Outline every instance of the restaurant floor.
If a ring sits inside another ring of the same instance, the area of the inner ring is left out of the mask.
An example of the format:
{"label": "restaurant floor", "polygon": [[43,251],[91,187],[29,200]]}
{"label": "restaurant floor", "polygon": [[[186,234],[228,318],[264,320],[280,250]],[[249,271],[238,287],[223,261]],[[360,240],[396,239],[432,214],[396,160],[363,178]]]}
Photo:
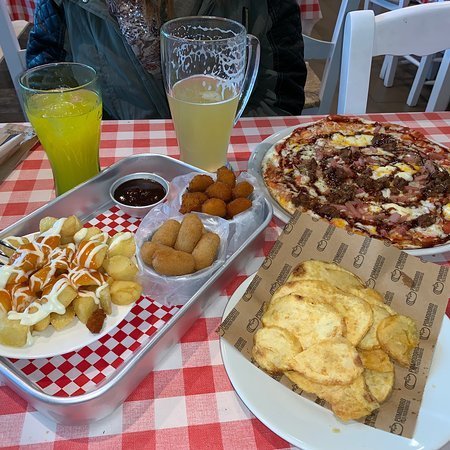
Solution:
{"label": "restaurant floor", "polygon": [[[405,103],[415,74],[416,67],[410,64],[402,64],[398,67],[393,87],[386,89],[378,76],[382,62],[382,58],[375,58],[372,67],[372,73],[367,111],[374,112],[424,111],[431,87],[425,85],[416,107],[410,107]],[[7,122],[22,122],[24,118],[4,59],[0,64],[0,123]],[[331,38],[340,3],[335,0],[320,0],[323,17],[315,26],[312,33],[313,37],[327,40]],[[324,65],[313,61],[311,66],[320,77]],[[29,28],[19,37],[22,48],[26,46]]]}

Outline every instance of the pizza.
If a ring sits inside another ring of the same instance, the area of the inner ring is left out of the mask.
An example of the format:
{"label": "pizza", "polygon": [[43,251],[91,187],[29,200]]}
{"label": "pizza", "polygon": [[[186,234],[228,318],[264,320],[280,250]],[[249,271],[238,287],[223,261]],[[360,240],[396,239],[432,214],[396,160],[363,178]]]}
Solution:
{"label": "pizza", "polygon": [[312,124],[295,129],[290,136],[270,149],[262,161],[262,176],[269,191],[282,208],[291,214],[298,208],[315,216],[327,219],[335,225],[351,231],[386,240],[401,248],[420,248],[436,246],[450,241],[450,153],[448,149],[429,140],[419,131],[395,124],[370,121],[355,117],[332,115]]}

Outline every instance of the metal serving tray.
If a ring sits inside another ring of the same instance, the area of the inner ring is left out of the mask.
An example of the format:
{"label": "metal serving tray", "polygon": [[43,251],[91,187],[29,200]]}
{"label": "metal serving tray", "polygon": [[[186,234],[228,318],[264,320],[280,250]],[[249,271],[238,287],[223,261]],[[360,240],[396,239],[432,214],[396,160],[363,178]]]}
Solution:
{"label": "metal serving tray", "polygon": [[[262,232],[268,225],[272,217],[272,207],[266,199],[264,203],[264,219],[237,252],[230,256],[225,263],[193,297],[159,330],[147,338],[137,350],[116,369],[90,391],[77,396],[61,397],[50,395],[29,379],[8,358],[0,358],[0,376],[7,385],[36,409],[51,419],[63,424],[79,424],[99,420],[110,414],[119,407],[144,378],[166,355],[172,346],[178,342],[204,310],[220,293],[227,285],[229,281],[243,269],[248,261],[262,246]],[[119,177],[132,173],[146,171],[156,173],[171,181],[174,177],[195,171],[203,172],[199,169],[164,155],[142,154],[128,157],[116,163],[89,181],[61,196],[0,232],[0,238],[12,235],[22,235],[37,231],[40,219],[46,216],[62,217],[75,214],[85,223],[113,206],[109,193],[109,187]]]}

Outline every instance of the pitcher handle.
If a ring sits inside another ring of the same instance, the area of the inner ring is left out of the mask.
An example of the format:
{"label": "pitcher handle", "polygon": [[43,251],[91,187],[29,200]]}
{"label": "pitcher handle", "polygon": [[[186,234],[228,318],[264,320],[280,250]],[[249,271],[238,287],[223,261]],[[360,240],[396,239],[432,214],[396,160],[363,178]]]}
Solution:
{"label": "pitcher handle", "polygon": [[253,35],[248,34],[246,38],[246,43],[248,50],[248,54],[246,71],[236,116],[234,122],[234,126],[241,116],[246,106],[253,89],[259,68],[260,56],[260,46],[258,38]]}

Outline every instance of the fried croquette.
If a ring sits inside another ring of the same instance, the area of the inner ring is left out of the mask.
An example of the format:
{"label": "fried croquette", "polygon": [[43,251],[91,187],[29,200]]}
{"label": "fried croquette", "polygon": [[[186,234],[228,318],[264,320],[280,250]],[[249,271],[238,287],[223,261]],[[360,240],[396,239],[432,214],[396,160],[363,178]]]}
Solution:
{"label": "fried croquette", "polygon": [[221,166],[217,171],[217,180],[226,184],[233,188],[235,186],[236,182],[236,177],[233,171],[226,167],[227,166]]}
{"label": "fried croquette", "polygon": [[206,195],[210,198],[217,198],[222,200],[226,203],[231,200],[232,194],[232,190],[231,186],[221,181],[217,181],[206,189]]}
{"label": "fried croquette", "polygon": [[248,209],[252,206],[252,201],[246,198],[236,198],[236,199],[227,204],[227,218],[232,218],[238,214]]}
{"label": "fried croquette", "polygon": [[209,198],[205,193],[201,192],[187,192],[183,194],[181,206],[179,211],[183,214],[189,213],[193,211],[200,212],[202,208],[202,204]]}
{"label": "fried croquette", "polygon": [[188,187],[188,191],[191,192],[204,192],[208,187],[214,183],[214,181],[209,175],[199,174],[201,175],[196,175],[190,182]]}
{"label": "fried croquette", "polygon": [[208,214],[221,217],[225,217],[225,216],[227,212],[226,203],[222,200],[218,198],[211,198],[202,204],[202,212]]}
{"label": "fried croquette", "polygon": [[208,232],[203,234],[201,238],[195,247],[192,253],[195,263],[195,270],[197,271],[205,268],[211,266],[215,259],[216,259],[220,244],[220,237],[214,233]]}
{"label": "fried croquette", "polygon": [[247,198],[253,193],[254,189],[253,185],[246,181],[242,181],[242,182],[237,183],[233,189],[232,190],[232,197],[233,199],[240,198]]}
{"label": "fried croquette", "polygon": [[200,239],[203,233],[204,229],[203,224],[199,217],[195,214],[187,214],[184,218],[181,224],[177,238],[174,246],[175,250],[181,250],[190,254]]}

